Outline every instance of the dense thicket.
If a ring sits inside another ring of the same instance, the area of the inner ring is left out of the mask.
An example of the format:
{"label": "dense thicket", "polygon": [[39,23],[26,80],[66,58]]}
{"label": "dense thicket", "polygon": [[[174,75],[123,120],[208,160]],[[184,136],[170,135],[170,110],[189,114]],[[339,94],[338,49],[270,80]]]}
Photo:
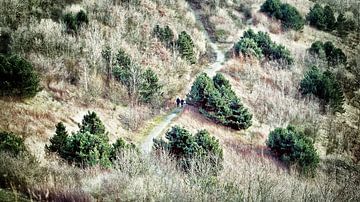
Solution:
{"label": "dense thicket", "polygon": [[12,155],[17,155],[22,152],[26,151],[26,150],[23,139],[20,137],[19,137],[13,133],[10,132],[0,131],[0,151],[9,153]]}
{"label": "dense thicket", "polygon": [[301,172],[305,174],[314,174],[315,170],[318,165],[319,161],[319,157],[313,144],[311,140],[305,137],[304,133],[298,130],[294,126],[289,126],[286,128],[277,128],[269,133],[269,137],[267,141],[267,146],[271,149],[272,153],[288,166],[295,165],[299,167]]}
{"label": "dense thicket", "polygon": [[310,53],[317,56],[321,58],[325,58],[328,62],[329,65],[337,65],[341,64],[346,65],[347,61],[347,57],[343,51],[339,48],[335,47],[332,42],[328,41],[324,43],[320,41],[315,41],[311,46],[309,50]]}
{"label": "dense thicket", "polygon": [[264,55],[268,60],[283,61],[287,64],[293,64],[293,59],[291,56],[290,51],[283,46],[279,45],[272,41],[268,33],[259,31],[257,34],[252,29],[248,29],[250,30],[245,31],[240,41],[235,44],[234,48],[237,55],[242,54],[246,56],[250,56],[251,55],[260,58]]}
{"label": "dense thicket", "polygon": [[206,116],[214,121],[237,130],[246,129],[251,126],[252,122],[252,115],[248,111],[248,109],[244,107],[240,100],[232,90],[228,80],[226,80],[224,76],[218,73],[212,80],[204,73],[197,77],[192,87],[190,92],[187,97],[187,103],[194,106],[199,107],[199,111]]}
{"label": "dense thicket", "polygon": [[58,123],[56,127],[56,133],[50,140],[50,145],[46,147],[48,151],[57,153],[61,157],[70,163],[74,163],[75,165],[84,167],[88,166],[99,165],[106,167],[111,166],[111,161],[116,160],[116,154],[126,149],[132,149],[136,150],[135,146],[126,144],[123,139],[119,139],[112,145],[109,144],[108,134],[105,130],[105,127],[95,112],[90,112],[83,117],[82,124],[79,124],[79,130],[71,135],[68,135],[65,127],[62,123]]}
{"label": "dense thicket", "polygon": [[22,58],[16,55],[7,55],[7,56],[0,54],[0,96],[11,96],[23,98],[31,97],[35,96],[40,89],[39,84],[39,77],[33,67],[29,62]]}
{"label": "dense thicket", "polygon": [[302,30],[304,26],[304,20],[303,18],[297,9],[289,4],[285,3],[285,4],[281,3],[280,0],[266,0],[262,5],[260,11],[266,13],[270,16],[275,18],[281,20],[283,27],[286,29]]}
{"label": "dense thicket", "polygon": [[223,155],[223,151],[220,145],[218,140],[211,136],[206,130],[202,130],[198,131],[194,136],[188,131],[186,129],[179,126],[173,126],[166,134],[167,141],[160,140],[154,139],[154,148],[164,150],[168,152],[177,159],[180,166],[185,170],[189,170],[192,166],[191,161],[199,158],[204,160],[210,163],[210,167],[211,173],[216,174],[222,167]]}
{"label": "dense thicket", "polygon": [[312,94],[324,101],[324,104],[329,104],[333,112],[343,112],[344,95],[343,94],[342,89],[338,81],[330,71],[321,72],[317,67],[313,66],[304,76],[304,77],[300,84],[300,90],[303,95]]}

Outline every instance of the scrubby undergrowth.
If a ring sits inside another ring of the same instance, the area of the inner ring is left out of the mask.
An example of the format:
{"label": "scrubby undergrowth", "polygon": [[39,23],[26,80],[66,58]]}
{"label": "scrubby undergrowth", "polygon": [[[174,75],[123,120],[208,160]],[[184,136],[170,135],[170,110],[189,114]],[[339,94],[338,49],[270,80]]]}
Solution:
{"label": "scrubby undergrowth", "polygon": [[[1,173],[13,173],[11,180],[20,179],[21,186],[30,198],[37,200],[65,200],[88,201],[103,200],[107,201],[120,200],[135,200],[144,201],[148,200],[163,201],[175,200],[180,201],[196,201],[209,200],[214,201],[271,200],[294,201],[317,200],[346,201],[359,199],[358,176],[348,174],[349,180],[345,182],[338,182],[333,178],[329,178],[324,175],[320,175],[313,179],[306,180],[297,178],[295,174],[290,174],[285,170],[276,166],[272,161],[266,158],[261,158],[253,153],[242,154],[230,150],[228,155],[233,157],[225,161],[223,169],[216,178],[205,171],[209,165],[203,161],[193,161],[206,172],[199,176],[197,170],[189,170],[188,174],[176,168],[177,163],[164,152],[159,156],[140,157],[133,153],[124,153],[115,164],[116,168],[106,171],[96,168],[91,168],[84,170],[64,165],[51,164],[44,167],[28,161],[26,157],[12,158],[4,154],[0,156]],[[20,186],[14,189],[19,190]]]}

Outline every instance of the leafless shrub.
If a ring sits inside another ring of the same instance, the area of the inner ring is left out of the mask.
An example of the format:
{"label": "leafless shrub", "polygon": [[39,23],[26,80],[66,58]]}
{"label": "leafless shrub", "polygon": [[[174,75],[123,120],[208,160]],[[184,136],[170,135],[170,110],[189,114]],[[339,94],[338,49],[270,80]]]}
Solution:
{"label": "leafless shrub", "polygon": [[148,107],[144,106],[138,106],[134,105],[136,106],[129,107],[124,114],[119,115],[120,122],[124,124],[125,128],[129,129],[134,130],[138,129],[144,122],[144,121],[149,119],[151,116],[151,111]]}

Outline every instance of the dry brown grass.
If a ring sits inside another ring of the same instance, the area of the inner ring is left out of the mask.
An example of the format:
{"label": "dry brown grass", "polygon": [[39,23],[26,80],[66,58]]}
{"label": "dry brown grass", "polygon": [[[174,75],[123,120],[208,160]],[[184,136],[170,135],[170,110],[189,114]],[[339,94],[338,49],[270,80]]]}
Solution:
{"label": "dry brown grass", "polygon": [[[208,163],[200,160],[194,162],[201,167],[203,172],[200,176],[197,170],[190,170],[187,174],[178,169],[173,158],[164,153],[160,153],[144,156],[132,152],[120,154],[114,168],[108,169],[102,169],[98,167],[83,169],[62,164],[50,156],[48,162],[41,166],[30,162],[25,158],[14,159],[4,154],[0,155],[1,173],[12,173],[8,177],[21,185],[14,190],[26,192],[32,199],[56,201],[68,200],[85,201],[127,201],[131,200],[142,201],[244,201],[353,201],[359,200],[359,177],[346,172],[344,177],[345,181],[337,181],[332,172],[329,176],[320,171],[314,179],[308,179],[299,177],[296,172],[287,169],[269,156],[266,151],[261,147],[246,145],[232,137],[232,141],[222,139],[221,143],[225,151],[223,167],[218,176],[211,176],[207,173]],[[211,129],[208,123],[200,125]],[[223,134],[212,134],[220,138]]]}

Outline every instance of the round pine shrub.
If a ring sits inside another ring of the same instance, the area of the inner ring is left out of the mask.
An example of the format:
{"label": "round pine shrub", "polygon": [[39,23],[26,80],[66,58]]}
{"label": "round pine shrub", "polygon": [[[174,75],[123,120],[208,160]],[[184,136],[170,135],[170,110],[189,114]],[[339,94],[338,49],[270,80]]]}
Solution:
{"label": "round pine shrub", "polygon": [[9,153],[13,155],[17,155],[22,152],[26,151],[26,150],[23,139],[14,134],[10,132],[0,131],[0,151],[8,152]]}
{"label": "round pine shrub", "polygon": [[206,130],[202,130],[198,131],[194,136],[188,131],[184,128],[179,126],[173,126],[166,134],[167,141],[154,139],[154,145],[155,149],[164,150],[168,152],[177,159],[179,166],[186,171],[191,169],[198,170],[197,165],[193,163],[193,160],[197,160],[204,161],[210,164],[209,174],[216,175],[218,171],[222,169],[223,151],[219,142],[216,138],[211,136]]}
{"label": "round pine shrub", "polygon": [[137,149],[134,144],[127,144],[123,139],[119,139],[112,145],[109,144],[108,134],[105,129],[105,126],[95,112],[90,112],[83,117],[82,124],[79,124],[80,130],[70,135],[69,136],[64,125],[60,122],[56,127],[56,133],[50,140],[50,145],[45,147],[48,151],[57,153],[61,157],[69,162],[81,167],[99,165],[103,167],[109,167],[112,165],[112,161],[116,160],[117,154],[126,149],[131,149],[137,151]]}
{"label": "round pine shrub", "polygon": [[269,137],[267,141],[267,145],[275,156],[277,157],[288,166],[297,165],[302,173],[308,175],[314,175],[319,162],[319,157],[315,148],[311,140],[305,137],[304,133],[298,130],[294,126],[289,126],[286,128],[277,128],[269,133]]}
{"label": "round pine shrub", "polygon": [[324,13],[324,9],[323,8],[320,4],[316,3],[310,10],[310,12],[308,13],[306,18],[310,25],[315,27],[321,30],[324,30],[326,26]]}
{"label": "round pine shrub", "polygon": [[238,55],[242,54],[243,56],[248,57],[255,56],[256,58],[260,58],[264,55],[262,55],[262,50],[258,47],[256,42],[252,39],[248,38],[244,38],[244,39],[235,44],[235,53]]}
{"label": "round pine shrub", "polygon": [[178,49],[182,57],[192,64],[194,64],[196,63],[196,59],[194,49],[194,44],[189,34],[188,34],[184,31],[179,34],[177,42]]}
{"label": "round pine shrub", "polygon": [[66,130],[66,128],[62,122],[60,122],[56,125],[56,129],[55,134],[50,140],[50,146],[46,146],[47,150],[51,152],[55,152],[61,154],[61,152],[63,152],[65,148],[68,136],[68,134]]}
{"label": "round pine shrub", "polygon": [[309,50],[310,54],[315,55],[323,59],[323,58],[327,60],[328,64],[328,65],[332,65],[334,66],[342,64],[342,65],[346,65],[347,63],[347,57],[343,51],[339,48],[336,48],[332,42],[328,41],[324,43],[323,43],[319,41],[315,41],[311,46]]}
{"label": "round pine shrub", "polygon": [[260,11],[266,13],[271,16],[279,16],[280,14],[280,8],[281,4],[280,0],[266,0],[261,6]]}
{"label": "round pine shrub", "polygon": [[196,79],[187,98],[187,103],[194,106],[199,107],[199,111],[208,118],[213,120],[217,123],[230,127],[236,130],[246,129],[251,126],[252,122],[252,115],[248,111],[248,109],[243,106],[239,99],[231,88],[231,86],[226,78],[220,74],[217,74],[212,80],[205,74],[200,74]]}
{"label": "round pine shrub", "polygon": [[238,55],[241,53],[247,56],[251,55],[255,56],[260,59],[263,56],[270,60],[274,60],[280,62],[285,62],[287,66],[293,64],[294,60],[291,56],[290,51],[282,45],[277,44],[272,41],[268,33],[259,31],[257,34],[252,29],[248,29],[250,30],[245,31],[242,38],[234,46],[235,53]]}
{"label": "round pine shrub", "polygon": [[340,84],[335,77],[330,71],[321,72],[315,65],[304,75],[304,77],[300,84],[300,90],[303,95],[312,94],[323,100],[325,104],[329,104],[333,112],[344,112],[343,106],[344,102],[344,96]]}
{"label": "round pine shrub", "polygon": [[22,58],[16,55],[9,56],[5,56],[0,54],[0,96],[7,96],[25,98],[31,97],[35,96],[38,91],[40,90],[39,83],[40,82],[38,74],[35,71],[33,67],[29,62]]}
{"label": "round pine shrub", "polygon": [[304,27],[305,22],[303,18],[297,9],[289,4],[282,4],[280,8],[280,14],[279,18],[282,22],[284,28],[287,29],[292,29],[298,31],[303,29]]}
{"label": "round pine shrub", "polygon": [[280,2],[280,0],[266,0],[262,6],[261,7],[260,11],[268,14],[269,16],[274,17],[280,20],[281,20],[282,24],[285,29],[293,29],[297,31],[302,30],[304,26],[304,20],[303,18],[297,9],[289,4],[285,3],[285,4]]}

